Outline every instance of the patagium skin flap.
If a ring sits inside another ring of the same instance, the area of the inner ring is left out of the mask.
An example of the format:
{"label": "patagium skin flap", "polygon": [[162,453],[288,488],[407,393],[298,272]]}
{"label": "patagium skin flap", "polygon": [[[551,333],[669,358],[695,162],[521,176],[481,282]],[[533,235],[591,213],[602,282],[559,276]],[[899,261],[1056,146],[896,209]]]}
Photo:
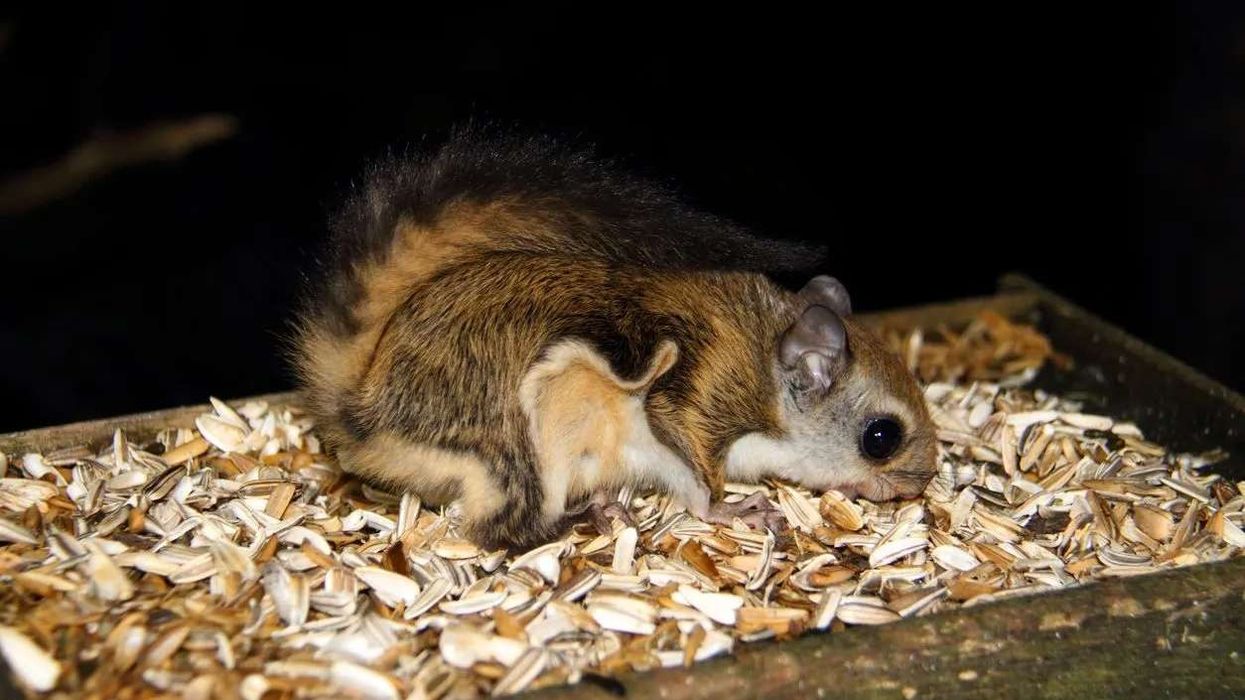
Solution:
{"label": "patagium skin flap", "polygon": [[634,178],[589,154],[540,138],[483,137],[459,132],[436,152],[380,162],[336,217],[322,269],[314,274],[293,340],[293,358],[309,406],[344,469],[398,491],[410,491],[433,503],[460,498],[467,534],[487,546],[529,546],[560,536],[573,513],[592,497],[626,485],[664,489],[700,517],[722,516],[723,483],[776,476],[819,489],[832,488],[878,500],[919,494],[935,471],[935,432],[916,382],[876,336],[853,318],[848,293],[833,277],[815,276],[796,294],[772,283],[766,274],[813,274],[821,252],[791,244],[758,239],[728,221],[691,209],[659,185]]}

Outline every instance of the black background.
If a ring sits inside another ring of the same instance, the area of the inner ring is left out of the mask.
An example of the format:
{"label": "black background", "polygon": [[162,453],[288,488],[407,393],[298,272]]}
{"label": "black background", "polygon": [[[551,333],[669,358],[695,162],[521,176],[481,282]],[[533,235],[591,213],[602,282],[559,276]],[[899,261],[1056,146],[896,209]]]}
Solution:
{"label": "black background", "polygon": [[858,308],[866,310],[991,292],[1001,272],[1025,273],[1240,390],[1245,372],[1235,360],[1245,349],[1245,28],[1231,3],[1160,3],[1097,9],[909,12],[898,7],[806,14],[763,6],[676,16],[668,9],[632,7],[588,15],[583,5],[550,10],[407,8],[401,14],[358,3],[318,14],[303,7],[269,17],[213,5],[170,8],[124,5],[5,16],[0,50],[0,169],[6,179],[55,160],[92,135],[216,111],[238,117],[238,135],[178,159],[117,171],[56,202],[0,221],[0,431],[281,389],[291,384],[278,347],[300,277],[323,234],[325,215],[369,158],[474,117],[590,141],[641,171],[673,182],[695,202],[771,236],[827,241],[834,251],[827,271],[845,280]]}

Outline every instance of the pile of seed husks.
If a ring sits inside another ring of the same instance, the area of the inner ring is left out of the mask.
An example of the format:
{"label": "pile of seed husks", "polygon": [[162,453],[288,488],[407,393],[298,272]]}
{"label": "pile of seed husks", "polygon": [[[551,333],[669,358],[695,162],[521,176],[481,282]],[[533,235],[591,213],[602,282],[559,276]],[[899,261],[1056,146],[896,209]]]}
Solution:
{"label": "pile of seed husks", "polygon": [[526,552],[482,551],[457,535],[454,506],[430,509],[412,497],[380,493],[340,474],[320,450],[311,425],[295,408],[249,403],[232,408],[220,402],[191,429],[169,429],[142,445],[119,432],[108,446],[6,456],[0,471],[0,649],[18,683],[28,690],[109,698],[162,693],[190,698],[358,696],[379,698],[472,697],[707,659],[750,641],[888,622],[1020,594],[1222,559],[1242,552],[1243,487],[1206,472],[1214,456],[1170,455],[1131,425],[1079,412],[1077,405],[1021,386],[1052,353],[1038,333],[988,315],[964,332],[894,337],[920,377],[939,428],[941,469],[921,500],[877,504],[775,483],[731,486],[732,499],[762,489],[785,515],[790,530],[775,532],[705,524],[660,495],[623,493],[637,528],[616,520],[608,537],[585,526],[558,542]]}

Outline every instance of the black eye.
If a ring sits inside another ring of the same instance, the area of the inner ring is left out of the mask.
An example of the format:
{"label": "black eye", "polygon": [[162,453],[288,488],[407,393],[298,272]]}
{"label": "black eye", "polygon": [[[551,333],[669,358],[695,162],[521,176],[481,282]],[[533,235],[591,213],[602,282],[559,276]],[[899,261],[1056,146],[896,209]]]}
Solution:
{"label": "black eye", "polygon": [[878,460],[886,459],[893,455],[899,446],[903,435],[901,426],[894,420],[889,418],[876,418],[869,421],[861,437],[861,449],[868,457]]}

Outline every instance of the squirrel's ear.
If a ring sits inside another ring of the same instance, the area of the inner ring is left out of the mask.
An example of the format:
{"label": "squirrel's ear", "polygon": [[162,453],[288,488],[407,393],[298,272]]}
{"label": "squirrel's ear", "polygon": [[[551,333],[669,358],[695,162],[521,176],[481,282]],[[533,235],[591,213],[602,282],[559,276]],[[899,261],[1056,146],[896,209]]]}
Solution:
{"label": "squirrel's ear", "polygon": [[822,391],[827,391],[846,363],[848,354],[846,330],[841,318],[834,310],[822,305],[809,305],[794,324],[784,332],[779,344],[779,357],[783,367],[797,373],[799,385],[804,389]]}
{"label": "squirrel's ear", "polygon": [[823,275],[814,278],[807,283],[798,295],[805,303],[825,306],[842,317],[851,315],[851,302],[849,294],[844,285],[834,277]]}

